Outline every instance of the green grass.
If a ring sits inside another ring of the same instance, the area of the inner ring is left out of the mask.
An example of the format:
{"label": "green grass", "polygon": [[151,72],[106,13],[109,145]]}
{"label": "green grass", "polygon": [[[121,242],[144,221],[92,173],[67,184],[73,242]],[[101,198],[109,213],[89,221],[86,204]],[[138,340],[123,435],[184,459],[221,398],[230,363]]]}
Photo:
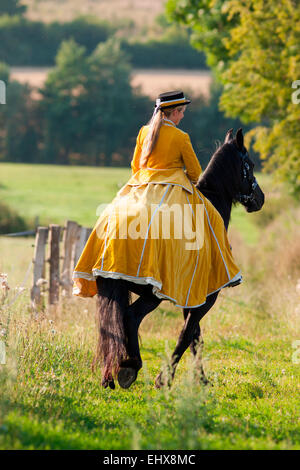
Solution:
{"label": "green grass", "polygon": [[40,224],[58,223],[62,224],[67,220],[74,220],[85,226],[93,226],[97,219],[96,211],[99,204],[108,203],[130,176],[130,169],[61,166],[51,165],[12,164],[0,163],[1,176],[0,195],[2,200],[8,203],[27,219],[39,217]]}
{"label": "green grass", "polygon": [[[18,213],[31,222],[38,216],[40,225],[47,225],[51,223],[64,224],[66,220],[73,220],[84,226],[94,226],[97,219],[96,212],[97,208],[100,204],[110,202],[115,196],[118,191],[127,181],[131,174],[131,170],[127,168],[105,168],[45,165],[1,163],[0,168],[1,173],[0,196],[2,200],[18,211]],[[233,210],[231,224],[238,230],[245,241],[250,244],[256,243],[258,236],[257,226],[252,222],[252,214],[247,214],[243,206],[239,205]]]}
{"label": "green grass", "polygon": [[[9,352],[11,364],[0,370],[2,394],[0,401],[0,449],[243,449],[300,449],[299,406],[299,396],[296,392],[300,377],[300,367],[291,362],[292,351],[289,338],[270,336],[259,342],[242,335],[220,337],[212,330],[206,335],[205,364],[213,387],[202,388],[192,374],[192,363],[188,353],[179,367],[174,385],[171,390],[159,391],[154,389],[153,380],[168,353],[175,345],[174,339],[163,333],[157,338],[144,330],[142,351],[144,367],[135,384],[128,390],[123,390],[118,387],[115,391],[99,389],[99,378],[91,373],[92,351],[86,342],[75,335],[75,327],[70,325],[68,331],[60,332],[55,323],[50,324],[47,319],[44,325],[31,323],[32,332],[20,332],[15,351],[19,364],[14,366],[13,350]],[[162,322],[166,330],[174,321],[171,315],[164,315],[162,309],[154,314],[154,323]],[[74,321],[80,323],[79,314]],[[263,322],[259,325],[265,329]]]}

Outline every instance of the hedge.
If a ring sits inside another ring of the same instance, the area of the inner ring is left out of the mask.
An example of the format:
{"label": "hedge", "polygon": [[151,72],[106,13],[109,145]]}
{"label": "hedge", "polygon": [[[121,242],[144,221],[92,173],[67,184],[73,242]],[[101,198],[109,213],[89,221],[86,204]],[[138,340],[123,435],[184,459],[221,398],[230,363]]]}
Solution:
{"label": "hedge", "polygon": [[[79,17],[73,21],[64,23],[54,22],[48,24],[37,21],[30,21],[23,17],[3,15],[0,19],[0,60],[11,66],[53,66],[58,49],[62,41],[72,37],[78,44],[85,46],[89,55],[95,49],[99,42],[103,42],[116,33],[116,28],[107,22],[87,17]],[[193,49],[185,38],[171,40],[150,40],[143,42],[122,41],[122,47],[128,54],[134,68],[206,68],[204,54]]]}

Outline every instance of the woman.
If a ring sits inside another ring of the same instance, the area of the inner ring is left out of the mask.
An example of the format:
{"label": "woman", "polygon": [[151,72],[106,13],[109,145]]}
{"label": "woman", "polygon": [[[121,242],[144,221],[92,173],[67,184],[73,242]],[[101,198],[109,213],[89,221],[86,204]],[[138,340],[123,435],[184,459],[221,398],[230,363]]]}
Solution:
{"label": "woman", "polygon": [[207,295],[230,285],[236,285],[241,282],[242,276],[233,259],[223,220],[217,210],[195,187],[202,170],[191,144],[189,135],[176,127],[184,116],[186,106],[190,103],[179,90],[159,95],[150,124],[142,127],[138,135],[133,158],[131,164],[132,176],[101,215],[82,253],[74,272],[74,294],[84,297],[94,296],[97,292],[95,278],[99,276],[126,280],[140,284],[151,284],[153,293],[159,298],[170,300],[180,307],[196,307],[205,303]]}

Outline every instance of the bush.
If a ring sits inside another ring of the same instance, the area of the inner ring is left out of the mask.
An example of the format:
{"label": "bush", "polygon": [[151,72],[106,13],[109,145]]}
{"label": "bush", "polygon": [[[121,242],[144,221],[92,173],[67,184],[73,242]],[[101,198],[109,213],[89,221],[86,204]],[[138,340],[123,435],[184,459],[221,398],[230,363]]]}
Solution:
{"label": "bush", "polygon": [[180,39],[178,41],[174,40],[170,41],[158,40],[150,40],[146,42],[137,42],[129,43],[123,40],[122,48],[129,54],[132,66],[138,68],[174,68],[197,69],[207,69],[205,58],[204,54],[192,48],[188,41]]}
{"label": "bush", "polygon": [[0,44],[1,60],[10,65],[19,66],[48,66],[54,64],[57,51],[62,41],[72,38],[80,44],[85,46],[89,53],[96,47],[98,43],[106,40],[115,32],[114,28],[105,21],[101,21],[88,17],[80,17],[70,22],[64,23],[55,22],[48,24],[37,21],[30,21],[21,17],[4,15],[0,17]]}
{"label": "bush", "polygon": [[14,210],[4,203],[0,201],[0,234],[4,234],[24,231],[28,229],[27,225],[24,219]]}
{"label": "bush", "polygon": [[0,126],[1,130],[0,141],[0,160],[20,162],[32,162],[39,161],[40,151],[39,147],[40,141],[42,117],[38,109],[38,102],[32,99],[32,88],[27,84],[22,84],[16,81],[10,79],[8,67],[4,63],[0,63],[0,80],[4,80],[7,84],[6,93],[6,97],[8,105],[0,107]]}

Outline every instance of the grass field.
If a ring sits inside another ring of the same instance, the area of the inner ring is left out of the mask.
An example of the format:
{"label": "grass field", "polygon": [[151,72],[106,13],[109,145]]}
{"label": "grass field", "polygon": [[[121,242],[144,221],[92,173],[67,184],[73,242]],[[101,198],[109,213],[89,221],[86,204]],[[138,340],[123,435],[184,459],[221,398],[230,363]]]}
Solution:
{"label": "grass field", "polygon": [[[243,273],[244,283],[236,288],[223,290],[214,308],[201,322],[205,344],[204,353],[204,367],[213,386],[203,387],[198,383],[190,354],[186,353],[178,368],[174,385],[170,390],[157,391],[153,385],[155,375],[167,362],[183,324],[181,310],[164,301],[141,325],[141,349],[144,366],[135,384],[127,391],[117,387],[115,391],[99,389],[99,376],[93,374],[90,367],[96,338],[94,317],[95,299],[63,298],[57,309],[34,314],[30,306],[29,298],[30,276],[23,282],[26,270],[33,253],[32,239],[16,239],[0,238],[1,273],[6,271],[11,289],[0,305],[2,339],[6,342],[7,364],[0,366],[0,449],[300,449],[299,394],[300,365],[293,342],[300,339],[299,305],[300,253],[300,209],[286,197],[283,190],[272,188],[268,176],[259,175],[258,179],[268,195],[264,213],[247,215],[241,208],[235,210],[230,231],[230,238],[235,258]],[[31,216],[39,214],[48,220],[60,222],[66,217],[86,223],[93,222],[94,210],[100,199],[108,200],[129,175],[128,170],[120,169],[53,167],[1,164],[1,197]],[[254,238],[248,234],[253,230],[256,234]]]}
{"label": "grass field", "polygon": [[[96,213],[97,207],[101,204],[110,202],[119,190],[131,176],[131,170],[126,168],[82,167],[70,166],[38,165],[7,163],[0,163],[1,180],[0,191],[1,200],[7,203],[26,219],[32,223],[38,216],[40,225],[46,225],[53,223],[64,224],[66,220],[74,220],[85,226],[93,226],[97,219]],[[255,243],[258,235],[257,227],[252,222],[253,215],[248,216],[243,206],[237,206],[234,210],[232,221],[232,225],[237,228],[248,244]],[[259,175],[259,179],[267,182],[268,178],[264,175]]]}

